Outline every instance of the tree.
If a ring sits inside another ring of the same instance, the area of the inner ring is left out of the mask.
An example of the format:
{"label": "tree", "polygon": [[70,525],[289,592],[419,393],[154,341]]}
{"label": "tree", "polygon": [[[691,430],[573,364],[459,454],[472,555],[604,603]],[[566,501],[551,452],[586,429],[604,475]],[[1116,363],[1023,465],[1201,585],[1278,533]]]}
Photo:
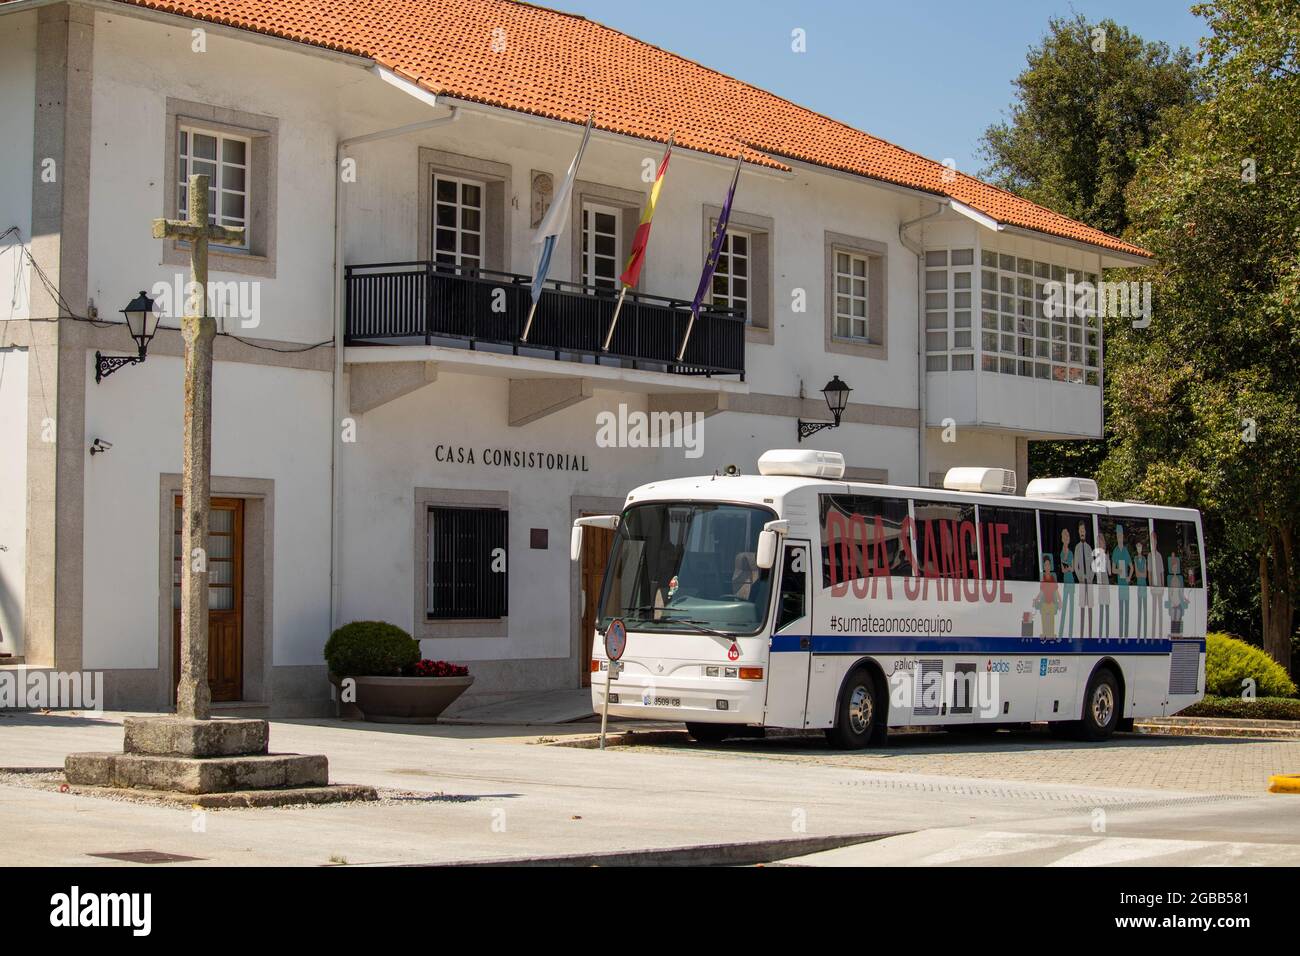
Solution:
{"label": "tree", "polygon": [[1124,193],[1136,168],[1137,156],[1163,131],[1168,111],[1191,104],[1197,92],[1191,53],[1182,47],[1172,54],[1165,43],[1150,43],[1109,19],[1091,25],[1078,14],[1072,19],[1052,18],[1042,43],[1028,52],[1028,66],[1016,80],[1016,100],[1010,109],[1010,121],[989,126],[982,139],[981,155],[989,162],[981,174],[991,181],[1040,204],[1118,236],[1127,227]]}
{"label": "tree", "polygon": [[[1132,178],[1140,151],[1155,141],[1168,124],[1168,115],[1193,103],[1198,85],[1191,55],[1184,47],[1172,53],[1164,43],[1150,43],[1109,19],[1091,25],[1080,15],[1072,19],[1052,18],[1042,42],[1028,52],[1026,68],[1015,81],[1016,99],[1010,110],[1010,121],[989,126],[983,137],[981,153],[989,163],[981,174],[1007,189],[1108,232],[1118,234],[1127,226],[1124,192]],[[1108,450],[1104,440],[1033,442],[1029,443],[1030,475],[1095,475]]]}
{"label": "tree", "polygon": [[1264,650],[1289,669],[1297,599],[1300,595],[1300,322],[1300,112],[1300,7],[1291,0],[1221,0],[1192,8],[1206,18],[1213,35],[1204,44],[1204,101],[1185,111],[1142,156],[1127,198],[1133,239],[1155,253],[1158,263],[1142,276],[1153,283],[1153,322],[1147,330],[1108,326],[1109,452],[1098,475],[1107,494],[1200,507],[1224,536],[1214,545],[1255,556]]}

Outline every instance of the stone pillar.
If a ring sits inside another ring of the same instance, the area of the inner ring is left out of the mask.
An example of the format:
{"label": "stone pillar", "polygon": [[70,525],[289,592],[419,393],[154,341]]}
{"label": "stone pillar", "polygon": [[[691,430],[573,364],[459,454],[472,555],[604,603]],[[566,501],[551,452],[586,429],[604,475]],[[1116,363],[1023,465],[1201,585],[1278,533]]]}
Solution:
{"label": "stone pillar", "polygon": [[[82,615],[85,350],[75,344],[79,337],[66,335],[65,322],[32,322],[29,374],[26,576],[23,652],[28,663],[78,671],[82,665]],[[59,295],[53,295],[34,274],[31,281],[30,314],[35,320],[86,312],[94,11],[64,3],[38,9],[32,180],[31,255]]]}

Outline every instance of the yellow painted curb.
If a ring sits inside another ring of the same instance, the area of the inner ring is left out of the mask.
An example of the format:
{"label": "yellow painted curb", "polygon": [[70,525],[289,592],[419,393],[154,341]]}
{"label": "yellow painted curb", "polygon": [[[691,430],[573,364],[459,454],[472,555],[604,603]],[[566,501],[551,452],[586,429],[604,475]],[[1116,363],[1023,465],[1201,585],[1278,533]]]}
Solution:
{"label": "yellow painted curb", "polygon": [[1300,774],[1277,774],[1270,777],[1269,793],[1283,793],[1300,794]]}

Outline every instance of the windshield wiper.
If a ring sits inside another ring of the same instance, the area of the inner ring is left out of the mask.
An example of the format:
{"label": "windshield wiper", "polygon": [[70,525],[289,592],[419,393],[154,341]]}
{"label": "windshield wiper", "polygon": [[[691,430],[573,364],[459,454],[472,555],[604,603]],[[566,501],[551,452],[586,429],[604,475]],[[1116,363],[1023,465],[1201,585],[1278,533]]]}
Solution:
{"label": "windshield wiper", "polygon": [[659,613],[661,617],[628,616],[624,620],[634,622],[641,622],[653,624],[679,623],[688,625],[704,633],[729,639],[734,636],[708,626],[698,620],[667,615],[678,610],[670,607],[645,606],[625,607],[624,612],[647,612]]}
{"label": "windshield wiper", "polygon": [[681,623],[689,625],[702,632],[712,635],[730,639],[732,635],[726,633],[708,626],[701,622],[690,618],[671,617],[665,620],[669,623]]}

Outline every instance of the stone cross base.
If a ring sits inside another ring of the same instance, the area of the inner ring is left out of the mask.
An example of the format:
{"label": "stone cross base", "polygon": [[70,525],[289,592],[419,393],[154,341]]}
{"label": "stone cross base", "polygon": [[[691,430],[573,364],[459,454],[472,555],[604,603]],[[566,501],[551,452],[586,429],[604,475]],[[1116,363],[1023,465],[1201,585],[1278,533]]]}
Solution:
{"label": "stone cross base", "polygon": [[268,754],[269,722],[259,719],[193,720],[176,717],[142,718],[127,717],[124,721],[124,753],[129,754],[195,757],[200,758]]}
{"label": "stone cross base", "polygon": [[328,788],[328,761],[324,755],[276,754],[268,752],[269,728],[267,721],[254,719],[192,720],[174,717],[125,718],[124,753],[76,753],[65,758],[65,775],[70,785],[194,794],[227,794],[284,789]]}

